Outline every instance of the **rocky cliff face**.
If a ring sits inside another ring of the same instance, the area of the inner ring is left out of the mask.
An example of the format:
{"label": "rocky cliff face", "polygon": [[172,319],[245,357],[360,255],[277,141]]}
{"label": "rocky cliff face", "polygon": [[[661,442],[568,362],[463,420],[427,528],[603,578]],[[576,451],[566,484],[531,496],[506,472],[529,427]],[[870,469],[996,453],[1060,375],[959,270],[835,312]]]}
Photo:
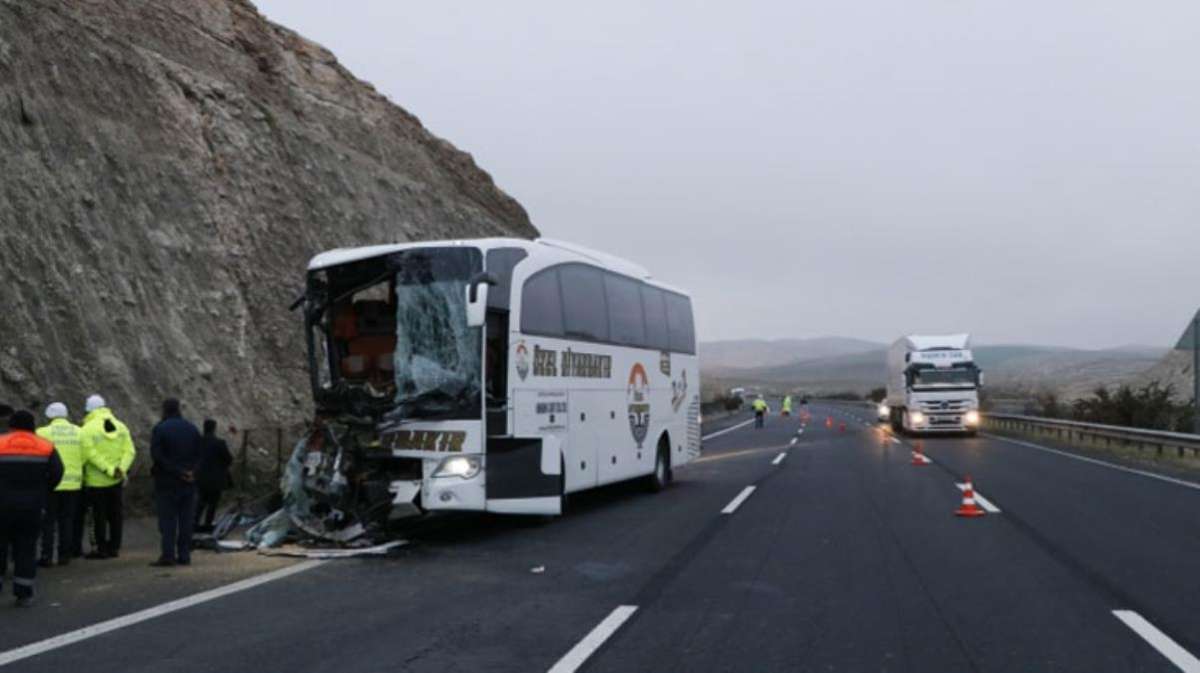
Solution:
{"label": "rocky cliff face", "polygon": [[306,259],[331,247],[421,239],[536,234],[524,210],[464,153],[426,131],[418,120],[345,71],[329,51],[263,18],[247,0],[0,0],[0,388],[0,400],[18,404],[62,399],[79,415],[85,394],[100,391],[132,426],[145,433],[163,396],[179,395],[191,416],[212,415],[243,428],[290,424],[307,417],[310,407],[298,316],[286,310],[301,288]]}
{"label": "rocky cliff face", "polygon": [[1192,370],[1193,362],[1193,355],[1192,351],[1172,350],[1153,367],[1132,381],[1133,385],[1141,386],[1153,383],[1171,387],[1174,399],[1178,402],[1185,403],[1192,401],[1194,396],[1194,383]]}

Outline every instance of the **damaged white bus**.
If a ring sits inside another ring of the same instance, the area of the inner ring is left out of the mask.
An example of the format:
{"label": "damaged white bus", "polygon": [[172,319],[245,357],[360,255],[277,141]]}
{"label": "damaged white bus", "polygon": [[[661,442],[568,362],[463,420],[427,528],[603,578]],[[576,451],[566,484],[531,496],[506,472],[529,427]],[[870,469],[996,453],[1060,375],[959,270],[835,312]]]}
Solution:
{"label": "damaged white bus", "polygon": [[605,254],[549,240],[483,239],[376,246],[325,252],[310,260],[303,306],[317,418],[308,437],[297,447],[284,480],[285,504],[294,524],[315,537],[349,540],[392,520],[438,510],[467,510],[540,515],[560,515],[565,494],[639,477],[656,491],[670,482],[672,470],[700,454],[700,387],[692,306],[687,294],[657,282],[640,266]]}

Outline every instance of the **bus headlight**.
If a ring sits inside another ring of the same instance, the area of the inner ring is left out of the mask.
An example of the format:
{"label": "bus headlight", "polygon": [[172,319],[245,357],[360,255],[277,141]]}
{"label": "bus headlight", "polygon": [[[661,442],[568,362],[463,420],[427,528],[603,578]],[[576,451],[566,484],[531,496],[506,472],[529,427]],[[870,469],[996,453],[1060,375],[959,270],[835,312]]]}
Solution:
{"label": "bus headlight", "polygon": [[912,425],[919,425],[925,423],[927,417],[922,412],[914,411],[910,413],[909,419]]}
{"label": "bus headlight", "polygon": [[460,477],[464,479],[470,479],[476,476],[481,470],[481,460],[475,456],[453,456],[443,460],[431,476],[435,478],[444,477]]}
{"label": "bus headlight", "polygon": [[964,418],[966,425],[978,425],[980,421],[980,416],[979,412],[975,410],[971,410],[966,413]]}

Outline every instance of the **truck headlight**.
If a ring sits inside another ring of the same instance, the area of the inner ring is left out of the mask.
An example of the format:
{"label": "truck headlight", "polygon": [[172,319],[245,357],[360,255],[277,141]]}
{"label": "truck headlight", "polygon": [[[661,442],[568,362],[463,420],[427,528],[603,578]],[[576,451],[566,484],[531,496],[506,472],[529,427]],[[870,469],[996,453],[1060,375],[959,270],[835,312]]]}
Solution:
{"label": "truck headlight", "polygon": [[890,407],[886,404],[879,404],[877,410],[878,416],[883,417],[890,415]]}
{"label": "truck headlight", "polygon": [[910,412],[910,421],[913,425],[917,425],[925,423],[927,417],[922,412],[916,411]]}
{"label": "truck headlight", "polygon": [[482,467],[480,458],[475,456],[455,456],[446,458],[442,461],[431,476],[435,478],[444,477],[460,477],[464,479],[471,479],[479,473]]}
{"label": "truck headlight", "polygon": [[971,410],[966,413],[964,418],[966,425],[978,425],[980,421],[980,416],[979,412],[975,410]]}

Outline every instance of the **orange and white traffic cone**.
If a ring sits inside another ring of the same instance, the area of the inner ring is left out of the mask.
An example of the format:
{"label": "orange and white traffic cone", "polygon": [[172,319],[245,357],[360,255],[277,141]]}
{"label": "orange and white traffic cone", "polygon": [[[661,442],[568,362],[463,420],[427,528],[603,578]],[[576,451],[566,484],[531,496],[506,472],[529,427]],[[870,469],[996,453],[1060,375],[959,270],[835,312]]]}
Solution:
{"label": "orange and white traffic cone", "polygon": [[919,441],[914,444],[912,452],[912,457],[911,464],[914,466],[926,466],[930,464],[930,460],[923,454],[923,444]]}
{"label": "orange and white traffic cone", "polygon": [[845,432],[847,427],[845,422],[843,420],[839,425],[839,431],[841,432]]}
{"label": "orange and white traffic cone", "polygon": [[833,426],[834,421],[832,416],[827,416],[826,422],[825,424],[827,428],[832,428]]}
{"label": "orange and white traffic cone", "polygon": [[963,498],[962,503],[955,513],[958,517],[978,517],[983,516],[987,513],[976,504],[972,481],[969,475],[965,478],[965,487],[963,490]]}

